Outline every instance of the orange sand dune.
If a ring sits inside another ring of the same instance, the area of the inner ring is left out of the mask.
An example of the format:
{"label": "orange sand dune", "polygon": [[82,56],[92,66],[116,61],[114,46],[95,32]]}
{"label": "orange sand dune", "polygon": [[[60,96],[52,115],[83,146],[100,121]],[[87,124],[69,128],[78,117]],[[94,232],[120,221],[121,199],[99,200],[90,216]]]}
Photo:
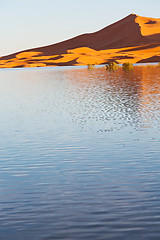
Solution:
{"label": "orange sand dune", "polygon": [[59,66],[87,65],[88,64],[104,64],[111,61],[115,61],[118,63],[130,62],[135,63],[140,62],[144,63],[149,62],[160,62],[160,19],[142,17],[132,14],[123,19],[102,29],[94,33],[84,34],[68,40],[55,44],[43,47],[23,51],[0,58],[0,68],[30,67]]}
{"label": "orange sand dune", "polygon": [[156,34],[160,34],[160,18],[157,19],[153,18],[149,18],[137,16],[136,20],[134,21],[139,24],[141,32],[142,35],[145,36],[151,36]]}

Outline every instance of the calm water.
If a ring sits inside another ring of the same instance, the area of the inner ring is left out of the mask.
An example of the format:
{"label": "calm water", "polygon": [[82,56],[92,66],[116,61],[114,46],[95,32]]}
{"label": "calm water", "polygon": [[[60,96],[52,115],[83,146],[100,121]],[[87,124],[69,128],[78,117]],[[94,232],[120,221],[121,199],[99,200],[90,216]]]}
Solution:
{"label": "calm water", "polygon": [[0,70],[0,204],[0,240],[50,240],[55,239],[74,240],[88,239],[105,240],[109,239],[128,240],[146,239],[159,240],[160,236],[160,68],[135,67],[134,71],[126,72],[119,70],[115,72],[108,72],[104,69],[63,68],[25,69]]}

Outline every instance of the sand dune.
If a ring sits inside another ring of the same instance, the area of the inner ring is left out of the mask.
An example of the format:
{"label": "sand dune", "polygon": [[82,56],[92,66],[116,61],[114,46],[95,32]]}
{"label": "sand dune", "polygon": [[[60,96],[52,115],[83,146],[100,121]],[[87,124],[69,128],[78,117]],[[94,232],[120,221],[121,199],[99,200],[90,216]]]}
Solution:
{"label": "sand dune", "polygon": [[43,47],[31,49],[6,56],[0,58],[0,68],[29,67],[58,66],[65,66],[95,64],[104,64],[111,61],[115,61],[119,63],[130,62],[135,63],[160,62],[160,19],[144,17],[138,16],[134,14],[130,14],[130,15],[119,21],[106,27],[101,30],[94,33],[84,34],[68,40],[55,44]]}

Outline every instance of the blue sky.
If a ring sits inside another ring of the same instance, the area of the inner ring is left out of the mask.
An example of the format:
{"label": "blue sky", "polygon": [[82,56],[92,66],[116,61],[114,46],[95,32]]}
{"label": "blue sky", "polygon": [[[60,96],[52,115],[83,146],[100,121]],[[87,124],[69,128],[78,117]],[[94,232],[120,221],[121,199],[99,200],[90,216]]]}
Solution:
{"label": "blue sky", "polygon": [[0,40],[0,56],[12,53],[21,50],[55,43],[75,36],[83,33],[96,31],[132,13],[135,13],[142,16],[160,18],[160,0],[135,0],[131,1],[125,0],[52,0],[0,0],[0,31],[1,35]]}

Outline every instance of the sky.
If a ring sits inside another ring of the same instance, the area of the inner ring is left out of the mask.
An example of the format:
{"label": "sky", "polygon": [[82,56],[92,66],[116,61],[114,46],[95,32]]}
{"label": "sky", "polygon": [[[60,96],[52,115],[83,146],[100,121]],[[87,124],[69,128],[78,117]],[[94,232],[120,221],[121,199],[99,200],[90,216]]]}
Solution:
{"label": "sky", "polygon": [[160,0],[133,0],[131,1],[125,0],[51,0],[0,0],[0,56],[2,56],[22,50],[43,46],[56,43],[73,37],[84,33],[88,33],[96,31],[119,20],[132,13],[148,17],[160,18]]}

